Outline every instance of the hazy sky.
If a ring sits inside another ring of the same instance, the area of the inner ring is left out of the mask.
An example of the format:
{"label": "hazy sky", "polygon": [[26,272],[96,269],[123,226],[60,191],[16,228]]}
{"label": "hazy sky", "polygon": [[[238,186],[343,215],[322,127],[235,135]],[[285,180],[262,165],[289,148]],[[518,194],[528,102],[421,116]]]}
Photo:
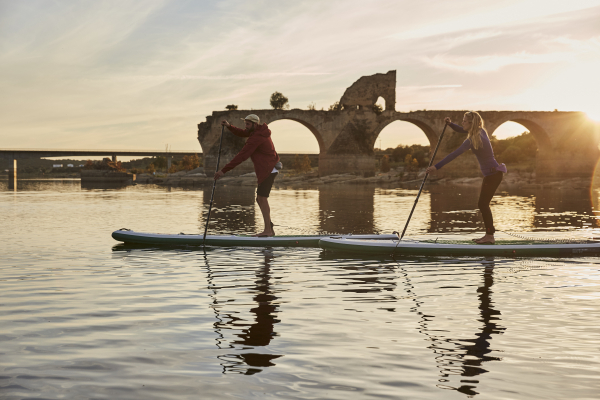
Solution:
{"label": "hazy sky", "polygon": [[[278,90],[288,97],[292,108],[305,108],[313,101],[320,110],[338,100],[348,86],[361,76],[397,69],[397,110],[439,109],[514,110],[583,110],[600,120],[600,0],[388,1],[182,1],[67,1],[0,0],[0,148],[163,149],[168,143],[174,151],[199,149],[196,125],[211,113],[233,103],[244,109],[268,109],[270,94]],[[318,148],[307,129],[291,129],[295,122],[277,122],[272,125],[276,145],[281,152]],[[416,128],[401,128],[410,124],[397,122],[382,133],[383,148],[401,143],[424,142],[425,136]]]}

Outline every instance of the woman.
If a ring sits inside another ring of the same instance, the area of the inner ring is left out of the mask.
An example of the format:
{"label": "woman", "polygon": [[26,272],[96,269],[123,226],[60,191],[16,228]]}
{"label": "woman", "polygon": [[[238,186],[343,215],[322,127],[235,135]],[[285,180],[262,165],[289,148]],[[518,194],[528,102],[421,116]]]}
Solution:
{"label": "woman", "polygon": [[472,240],[479,244],[495,244],[494,234],[495,232],[492,213],[489,204],[495,192],[502,180],[503,174],[507,172],[505,164],[500,164],[496,161],[488,135],[484,128],[484,121],[477,112],[471,111],[464,114],[462,126],[452,123],[449,117],[445,117],[445,121],[454,131],[468,134],[467,138],[460,147],[433,166],[429,167],[426,171],[429,174],[433,173],[456,158],[467,150],[471,149],[476,156],[484,177],[481,189],[478,205],[484,221],[486,232],[482,238]]}

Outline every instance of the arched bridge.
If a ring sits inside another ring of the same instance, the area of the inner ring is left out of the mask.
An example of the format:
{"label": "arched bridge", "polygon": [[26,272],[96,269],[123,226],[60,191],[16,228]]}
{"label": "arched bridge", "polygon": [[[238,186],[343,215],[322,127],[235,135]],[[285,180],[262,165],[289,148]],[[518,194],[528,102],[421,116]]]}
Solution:
{"label": "arched bridge", "polygon": [[[444,117],[449,116],[456,122],[460,122],[465,111],[419,111],[404,113],[395,111],[395,97],[388,86],[395,88],[395,70],[387,74],[378,74],[360,79],[346,91],[340,102],[344,108],[340,111],[294,110],[242,110],[213,112],[204,122],[198,125],[198,139],[202,147],[205,159],[205,167],[209,170],[214,169],[221,130],[220,121],[227,120],[235,126],[242,127],[244,117],[251,113],[258,115],[262,122],[269,123],[284,119],[296,121],[310,130],[319,144],[319,174],[324,175],[351,172],[370,174],[375,172],[374,146],[381,131],[394,121],[406,121],[419,127],[427,137],[431,145],[435,146],[444,126]],[[496,111],[480,111],[490,136],[503,123],[511,121],[521,124],[531,132],[537,143],[536,171],[539,178],[579,176],[591,176],[600,155],[598,147],[600,140],[598,125],[589,120],[583,112]],[[243,147],[244,141],[226,130],[223,142],[222,162],[227,162]],[[441,146],[438,158],[442,157],[456,146],[456,140],[445,140]],[[386,110],[380,111],[373,108],[379,94],[386,99]],[[249,161],[239,166],[239,173],[253,170]]]}

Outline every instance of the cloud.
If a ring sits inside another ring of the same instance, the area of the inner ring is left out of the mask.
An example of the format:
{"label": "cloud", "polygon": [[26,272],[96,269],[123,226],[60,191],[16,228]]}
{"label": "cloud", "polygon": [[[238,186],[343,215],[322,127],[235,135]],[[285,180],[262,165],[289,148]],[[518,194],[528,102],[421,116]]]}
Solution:
{"label": "cloud", "polygon": [[563,62],[571,54],[567,53],[531,54],[525,51],[507,55],[492,55],[468,57],[462,56],[438,55],[431,57],[420,57],[420,60],[427,65],[435,68],[470,73],[483,73],[497,71],[507,66],[521,64],[529,64],[552,63]]}
{"label": "cloud", "polygon": [[456,84],[454,85],[435,85],[415,86],[401,86],[397,87],[398,89],[409,90],[433,89],[435,89],[458,88],[464,86],[462,85]]}

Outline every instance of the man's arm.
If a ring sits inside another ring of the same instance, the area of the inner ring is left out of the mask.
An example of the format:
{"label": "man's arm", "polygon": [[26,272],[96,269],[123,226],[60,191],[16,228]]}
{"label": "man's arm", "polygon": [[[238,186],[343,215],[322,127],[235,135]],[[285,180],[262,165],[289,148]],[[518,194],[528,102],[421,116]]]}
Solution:
{"label": "man's arm", "polygon": [[238,128],[230,124],[228,125],[227,126],[228,130],[231,132],[235,135],[241,137],[250,137],[251,133],[243,129]]}
{"label": "man's arm", "polygon": [[221,172],[225,173],[231,170],[241,163],[249,158],[259,145],[260,141],[255,138],[250,138],[246,143],[240,152],[227,164],[221,169]]}

